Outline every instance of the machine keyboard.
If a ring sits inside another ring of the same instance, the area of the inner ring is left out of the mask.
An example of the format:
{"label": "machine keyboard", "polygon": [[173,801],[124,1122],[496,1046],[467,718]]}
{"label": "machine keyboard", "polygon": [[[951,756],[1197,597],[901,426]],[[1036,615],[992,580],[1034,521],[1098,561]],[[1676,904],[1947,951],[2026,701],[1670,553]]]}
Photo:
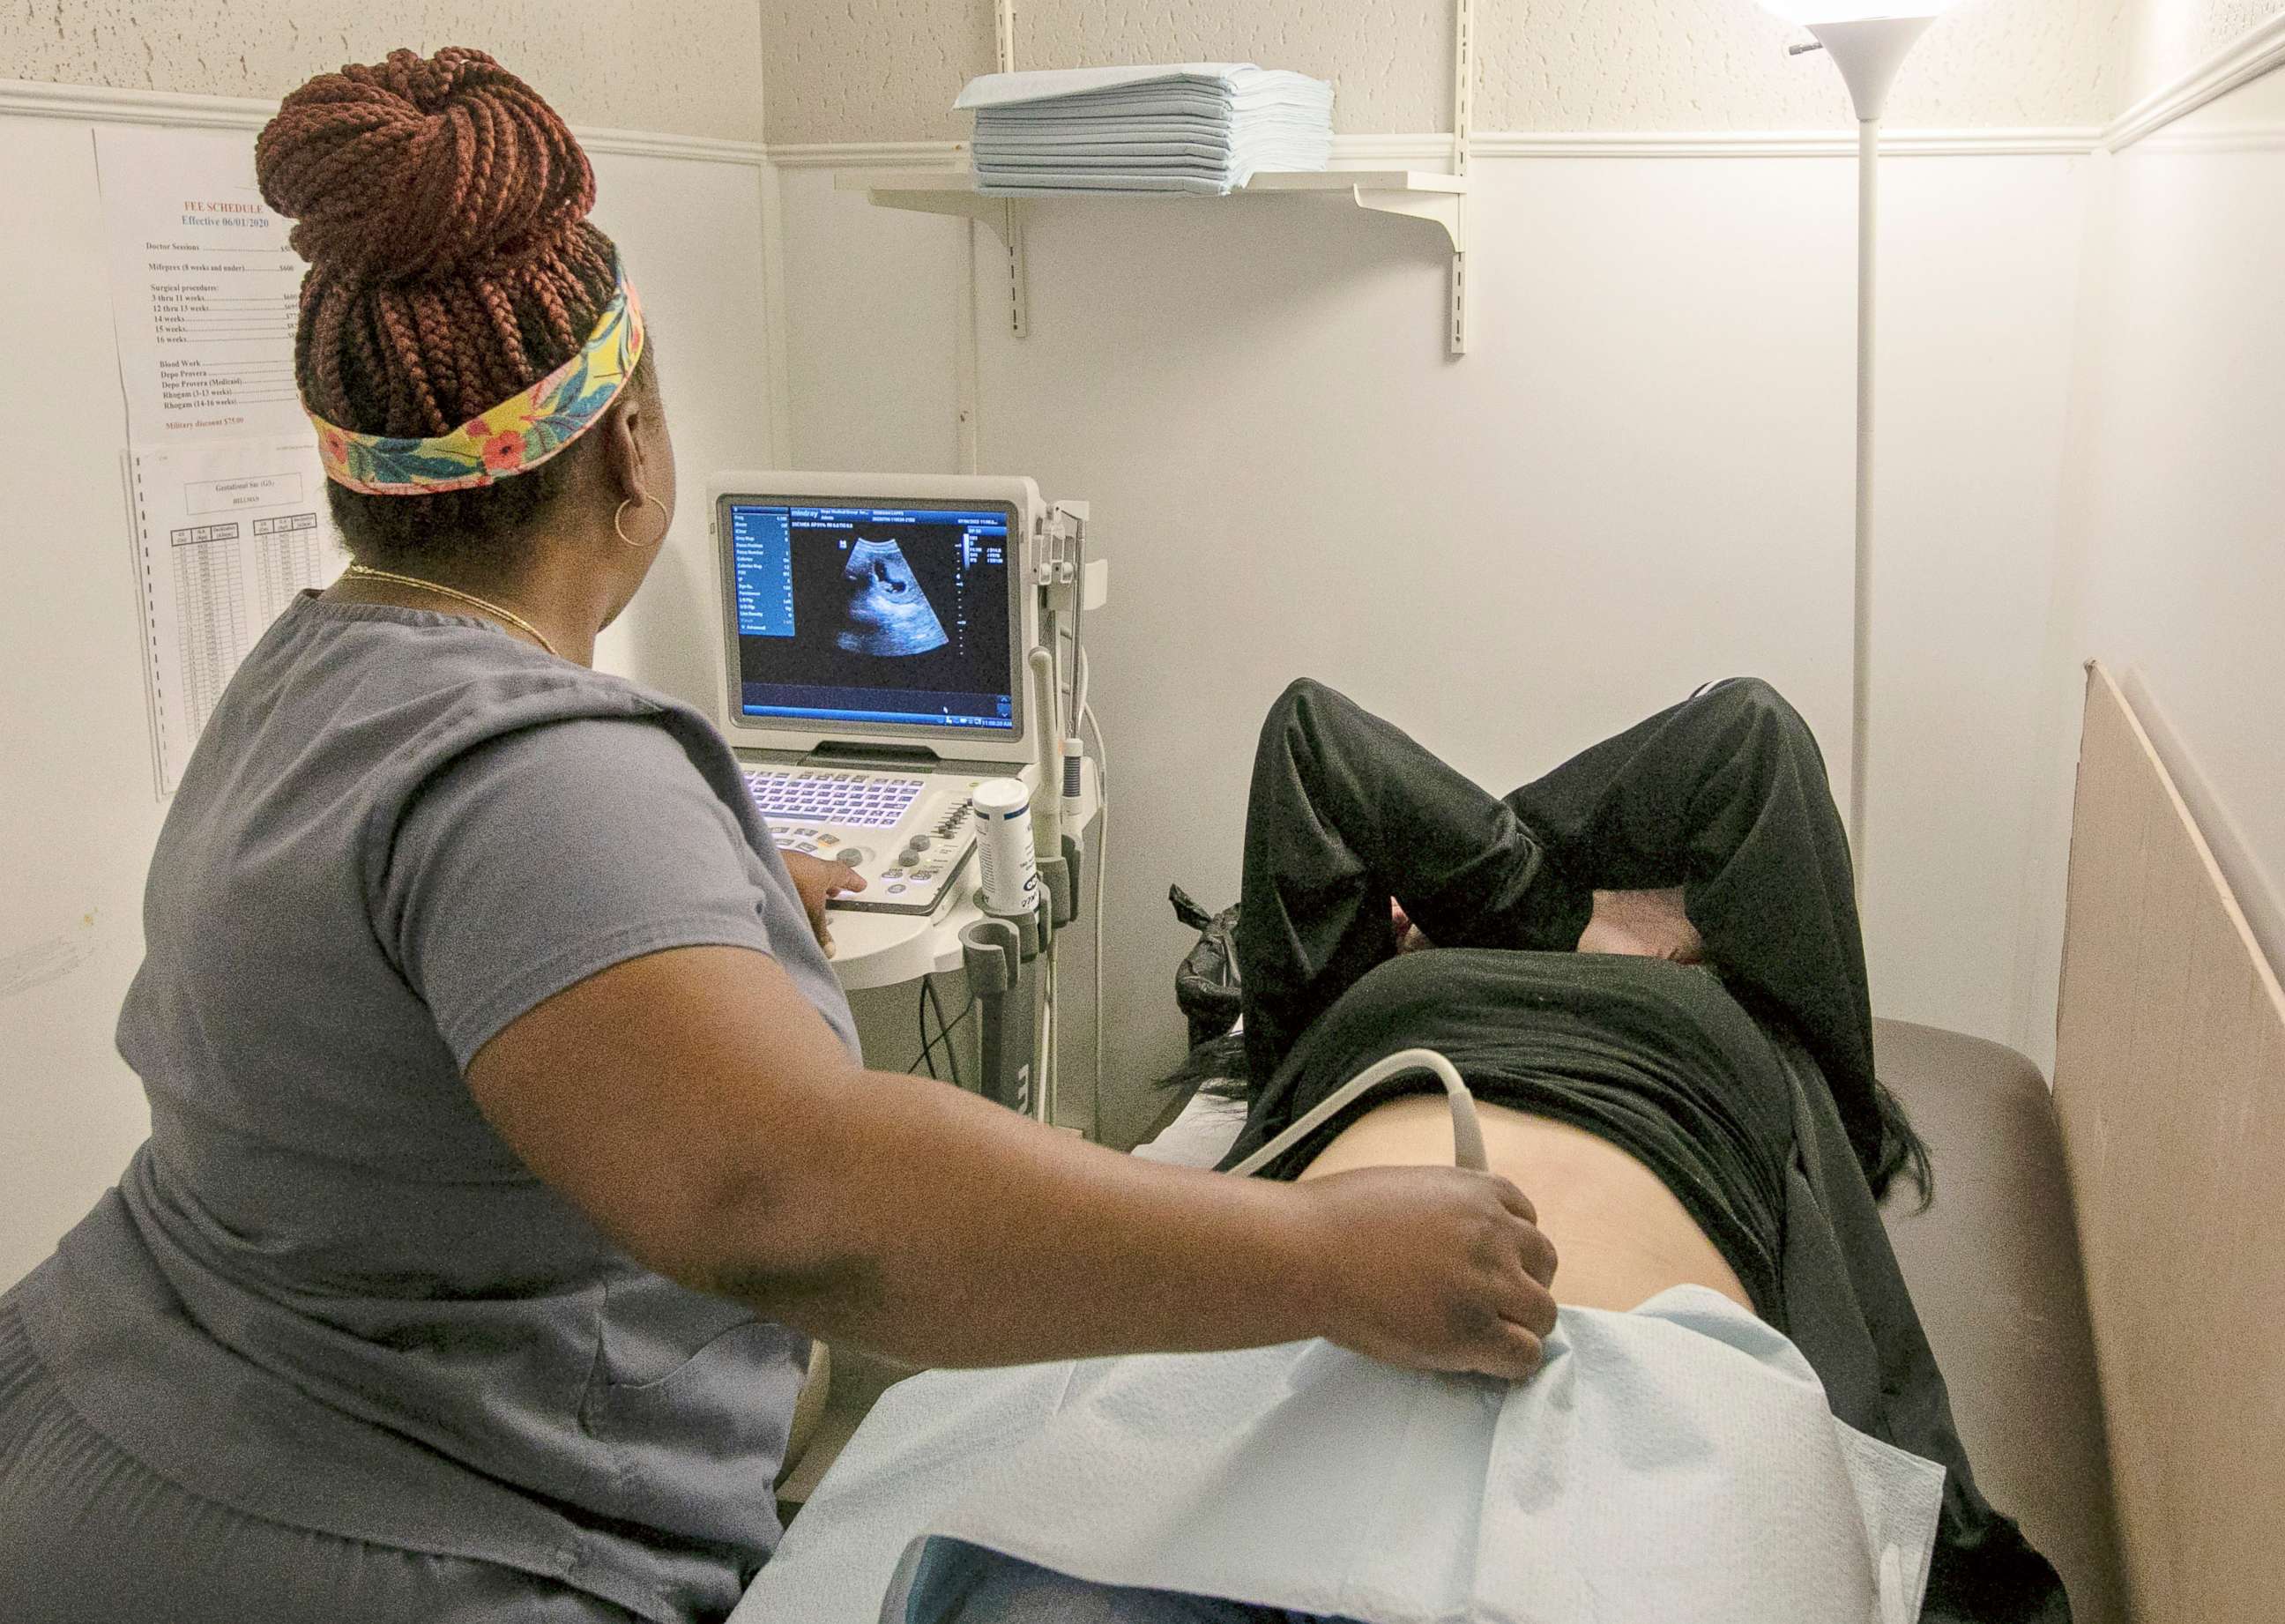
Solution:
{"label": "machine keyboard", "polygon": [[975,833],[970,815],[970,797],[981,780],[936,773],[924,777],[883,772],[803,769],[742,764],[742,777],[775,844],[782,851],[847,864],[868,882],[866,890],[836,895],[828,905],[838,912],[929,914],[953,893],[974,851]]}
{"label": "machine keyboard", "polygon": [[894,828],[925,786],[924,779],[859,772],[803,772],[749,767],[743,775],[758,810],[766,819],[803,823],[868,828]]}

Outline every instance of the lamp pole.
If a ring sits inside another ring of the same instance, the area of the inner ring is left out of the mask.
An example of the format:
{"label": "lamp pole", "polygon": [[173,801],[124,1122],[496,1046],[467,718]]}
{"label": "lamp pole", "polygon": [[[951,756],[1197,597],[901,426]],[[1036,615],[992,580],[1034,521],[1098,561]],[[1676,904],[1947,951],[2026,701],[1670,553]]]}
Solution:
{"label": "lamp pole", "polygon": [[1849,91],[1858,123],[1858,176],[1855,530],[1853,585],[1852,719],[1849,836],[1857,895],[1861,905],[1867,867],[1866,813],[1868,805],[1871,719],[1871,664],[1875,318],[1879,129],[1889,88],[1912,45],[1934,20],[1932,15],[1811,22],[1805,25],[1839,67]]}
{"label": "lamp pole", "polygon": [[1859,118],[1858,174],[1852,674],[1852,743],[1850,770],[1849,838],[1858,898],[1862,900],[1867,863],[1866,814],[1869,801],[1873,513],[1874,467],[1873,441],[1879,118]]}

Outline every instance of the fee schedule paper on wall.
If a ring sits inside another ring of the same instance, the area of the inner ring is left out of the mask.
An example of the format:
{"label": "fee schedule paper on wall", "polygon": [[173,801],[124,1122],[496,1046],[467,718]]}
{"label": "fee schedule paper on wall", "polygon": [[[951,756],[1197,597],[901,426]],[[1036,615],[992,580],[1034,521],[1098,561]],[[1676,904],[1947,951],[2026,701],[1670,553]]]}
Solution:
{"label": "fee schedule paper on wall", "polygon": [[253,140],[243,131],[98,126],[95,134],[115,328],[130,443],[140,445],[310,432],[298,404],[294,378],[294,337],[302,263],[288,244],[289,224],[263,202],[254,173]]}
{"label": "fee schedule paper on wall", "polygon": [[288,224],[263,203],[255,180],[251,139],[241,132],[98,126],[95,133],[128,440],[127,473],[159,793],[171,793],[223,687],[254,642],[299,590],[327,584],[347,561],[327,514],[314,435],[294,391],[293,343],[302,264],[287,242]]}

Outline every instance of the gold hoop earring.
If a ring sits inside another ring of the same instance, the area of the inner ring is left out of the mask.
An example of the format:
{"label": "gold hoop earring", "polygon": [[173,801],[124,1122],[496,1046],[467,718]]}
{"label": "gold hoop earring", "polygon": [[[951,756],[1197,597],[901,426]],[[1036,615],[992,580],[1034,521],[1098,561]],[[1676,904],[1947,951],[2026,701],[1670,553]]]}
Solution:
{"label": "gold hoop earring", "polygon": [[[638,498],[624,498],[615,512],[614,522],[615,532],[623,544],[640,550],[656,545],[657,542],[647,543],[639,542],[627,536],[623,527],[624,509]],[[641,493],[640,500],[657,506],[663,515],[666,515],[671,527],[671,517],[663,501],[648,492]],[[660,541],[664,540],[666,530],[663,528]]]}

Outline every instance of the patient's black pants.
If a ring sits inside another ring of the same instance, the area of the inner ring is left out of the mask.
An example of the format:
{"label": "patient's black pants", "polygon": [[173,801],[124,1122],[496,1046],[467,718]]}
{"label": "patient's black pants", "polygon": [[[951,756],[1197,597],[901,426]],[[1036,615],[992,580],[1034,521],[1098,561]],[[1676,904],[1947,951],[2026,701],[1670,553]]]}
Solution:
{"label": "patient's black pants", "polygon": [[1806,724],[1774,688],[1756,679],[1722,681],[1577,756],[1501,800],[1475,785],[1393,726],[1320,684],[1299,680],[1274,705],[1262,731],[1251,783],[1237,931],[1249,1070],[1268,1079],[1302,1032],[1364,974],[1395,952],[1387,903],[1393,896],[1436,946],[1572,949],[1590,916],[1592,890],[1680,888],[1711,965],[1756,1017],[1784,1023],[1820,1066],[1867,1178],[1881,1165],[1883,1131],[1873,1087],[1871,1011],[1849,856],[1818,748]]}

